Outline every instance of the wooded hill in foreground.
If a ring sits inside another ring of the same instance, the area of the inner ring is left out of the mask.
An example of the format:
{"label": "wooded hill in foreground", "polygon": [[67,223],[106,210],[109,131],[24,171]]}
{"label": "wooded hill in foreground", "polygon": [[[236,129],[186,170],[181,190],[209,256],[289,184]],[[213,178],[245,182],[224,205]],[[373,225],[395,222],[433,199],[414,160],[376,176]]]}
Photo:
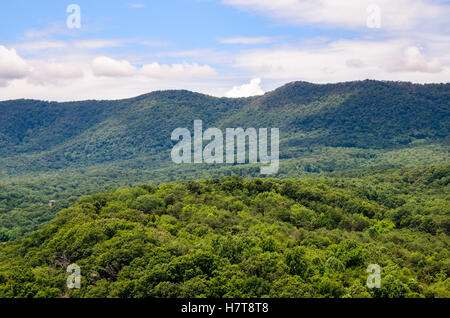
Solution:
{"label": "wooded hill in foreground", "polygon": [[[450,166],[433,166],[426,168],[388,171],[359,177],[348,174],[337,177],[294,179],[244,179],[235,176],[226,178],[124,188],[84,197],[68,209],[61,211],[53,221],[27,238],[2,244],[0,250],[0,297],[316,297],[450,297],[450,266],[449,243],[450,225],[449,194]],[[81,290],[67,290],[65,268],[72,263],[79,265],[82,273]],[[380,289],[368,289],[366,268],[371,263],[382,267],[382,284]]]}

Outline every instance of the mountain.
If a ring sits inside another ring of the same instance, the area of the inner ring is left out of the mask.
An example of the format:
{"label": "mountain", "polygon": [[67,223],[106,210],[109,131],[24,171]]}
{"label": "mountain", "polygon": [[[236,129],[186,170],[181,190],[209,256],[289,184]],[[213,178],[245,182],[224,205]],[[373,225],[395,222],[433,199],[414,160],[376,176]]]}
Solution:
{"label": "mountain", "polygon": [[25,173],[94,166],[109,163],[119,164],[125,161],[128,168],[137,158],[147,158],[147,166],[152,168],[170,165],[171,133],[177,127],[187,127],[191,129],[195,119],[202,119],[205,127],[233,128],[238,127],[255,127],[280,128],[281,138],[280,154],[282,158],[297,158],[303,155],[302,149],[324,147],[338,147],[368,149],[396,149],[419,142],[442,144],[448,141],[450,122],[450,84],[434,84],[424,85],[396,82],[363,81],[337,84],[319,85],[301,82],[290,83],[260,97],[234,99],[213,97],[186,91],[168,91],[156,92],[130,99],[114,101],[90,101],[62,103],[22,100],[0,102],[0,135],[0,172],[4,177]]}
{"label": "mountain", "polygon": [[[187,91],[159,91],[129,99],[109,101],[88,101],[60,103],[31,100],[0,101],[0,240],[10,240],[24,235],[50,221],[60,209],[70,206],[82,195],[140,183],[153,183],[226,176],[236,174],[247,177],[261,177],[259,165],[224,165],[193,164],[175,165],[169,156],[172,148],[171,132],[178,127],[187,127],[192,133],[194,120],[202,119],[204,129],[211,127],[226,128],[280,128],[280,168],[276,178],[300,177],[359,169],[379,169],[448,164],[450,117],[450,84],[430,84],[424,85],[398,82],[366,81],[319,85],[303,82],[290,83],[262,96],[247,98],[218,98]],[[47,205],[50,200],[58,201],[54,207]]]}

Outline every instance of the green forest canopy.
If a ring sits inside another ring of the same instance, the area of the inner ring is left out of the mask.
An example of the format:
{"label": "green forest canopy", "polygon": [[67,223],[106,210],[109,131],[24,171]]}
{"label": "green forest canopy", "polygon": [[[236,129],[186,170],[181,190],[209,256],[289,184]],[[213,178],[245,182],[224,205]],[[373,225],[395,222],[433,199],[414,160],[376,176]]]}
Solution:
{"label": "green forest canopy", "polygon": [[[433,166],[427,168],[405,169],[358,176],[349,174],[332,177],[293,179],[245,179],[236,176],[205,180],[121,188],[81,198],[76,204],[60,212],[52,222],[27,238],[3,244],[0,249],[0,297],[450,297],[449,216],[449,166]],[[82,273],[82,289],[67,290],[65,268],[72,263],[80,265]],[[367,277],[366,269],[369,264],[379,264],[382,269],[382,288],[369,290],[365,284]]]}

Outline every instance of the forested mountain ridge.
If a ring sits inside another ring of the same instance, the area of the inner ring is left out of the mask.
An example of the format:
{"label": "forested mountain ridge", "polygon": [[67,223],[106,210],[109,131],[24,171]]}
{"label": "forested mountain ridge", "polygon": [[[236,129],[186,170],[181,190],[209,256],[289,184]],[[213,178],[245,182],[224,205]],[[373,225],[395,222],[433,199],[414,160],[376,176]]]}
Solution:
{"label": "forested mountain ridge", "polygon": [[449,134],[450,120],[450,84],[433,84],[425,85],[391,82],[364,81],[321,85],[299,82],[294,82],[259,97],[234,99],[213,97],[187,91],[167,91],[155,92],[130,99],[114,101],[93,101],[58,103],[29,100],[19,100],[0,102],[0,175],[12,176],[25,172],[48,171],[133,160],[143,156],[153,159],[156,167],[168,163],[171,144],[170,133],[177,127],[191,127],[195,119],[203,120],[205,127],[233,128],[238,127],[276,127],[281,129],[281,157],[286,158],[296,158],[301,154],[299,147],[343,147],[369,149],[389,149],[401,147],[420,141],[443,143]]}
{"label": "forested mountain ridge", "polygon": [[[30,100],[17,100],[0,102],[0,241],[11,240],[37,229],[54,217],[56,212],[73,204],[79,196],[139,183],[158,183],[203,178],[228,176],[236,174],[246,177],[261,177],[259,165],[175,165],[170,159],[170,151],[174,143],[170,139],[172,131],[179,127],[186,127],[192,132],[193,120],[202,119],[205,129],[210,127],[227,128],[247,127],[280,128],[280,169],[276,177],[281,178],[309,176],[334,172],[372,168],[397,168],[449,164],[450,84],[415,84],[400,82],[384,82],[368,80],[335,84],[314,84],[303,82],[290,83],[262,96],[247,98],[218,98],[187,91],[159,91],[128,99],[111,101],[90,101],[59,103]],[[48,206],[49,199],[58,201],[55,207]]]}

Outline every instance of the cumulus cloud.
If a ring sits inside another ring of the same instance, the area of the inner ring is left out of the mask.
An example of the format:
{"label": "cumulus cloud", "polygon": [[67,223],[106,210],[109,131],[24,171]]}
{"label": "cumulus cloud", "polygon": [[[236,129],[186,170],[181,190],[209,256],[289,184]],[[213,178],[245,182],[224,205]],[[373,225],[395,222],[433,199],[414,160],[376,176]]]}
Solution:
{"label": "cumulus cloud", "polygon": [[441,72],[443,68],[441,63],[439,59],[435,58],[428,61],[426,59],[418,47],[412,46],[405,49],[402,57],[395,59],[389,63],[388,62],[387,69],[388,72],[415,72],[436,73]]}
{"label": "cumulus cloud", "polygon": [[122,77],[133,76],[136,72],[137,69],[129,62],[125,60],[116,60],[112,58],[104,56],[99,56],[93,60],[92,65],[92,69],[95,75],[99,76],[112,77]]}
{"label": "cumulus cloud", "polygon": [[29,72],[29,67],[25,61],[17,54],[15,49],[8,49],[5,47],[0,45],[0,79],[3,82],[10,80],[24,78]]}
{"label": "cumulus cloud", "polygon": [[151,78],[164,79],[188,78],[209,77],[216,76],[217,72],[213,68],[208,65],[199,65],[195,63],[190,64],[188,63],[167,65],[166,63],[162,65],[156,62],[142,66],[141,73],[144,75]]}
{"label": "cumulus cloud", "polygon": [[273,39],[269,37],[230,37],[232,38],[227,38],[219,39],[219,42],[225,44],[256,44],[269,43],[273,42]]}
{"label": "cumulus cloud", "polygon": [[173,79],[196,78],[204,78],[216,76],[217,72],[209,65],[200,65],[196,63],[189,63],[173,64],[169,65],[156,62],[149,64],[144,64],[141,68],[137,68],[128,61],[124,60],[116,60],[112,58],[104,56],[101,56],[94,59],[92,63],[92,71],[97,76],[115,77],[136,76],[143,76],[148,78],[161,79]]}
{"label": "cumulus cloud", "polygon": [[247,97],[259,95],[263,95],[265,93],[264,92],[260,86],[261,82],[261,78],[256,78],[251,80],[249,84],[246,84],[238,86],[234,86],[231,90],[226,93],[226,97],[234,98],[241,97]]}
{"label": "cumulus cloud", "polygon": [[[32,98],[60,100],[58,101],[93,99],[114,99],[132,97],[154,90],[173,89],[188,89],[199,92],[221,95],[225,89],[216,86],[218,82],[211,81],[211,77],[218,76],[217,72],[210,66],[206,64],[201,65],[196,63],[162,64],[156,62],[139,67],[126,60],[115,59],[107,56],[95,56],[77,53],[64,55],[60,54],[50,58],[47,53],[43,56],[25,60],[15,50],[0,46],[0,99]],[[128,78],[125,82],[122,77]]]}

